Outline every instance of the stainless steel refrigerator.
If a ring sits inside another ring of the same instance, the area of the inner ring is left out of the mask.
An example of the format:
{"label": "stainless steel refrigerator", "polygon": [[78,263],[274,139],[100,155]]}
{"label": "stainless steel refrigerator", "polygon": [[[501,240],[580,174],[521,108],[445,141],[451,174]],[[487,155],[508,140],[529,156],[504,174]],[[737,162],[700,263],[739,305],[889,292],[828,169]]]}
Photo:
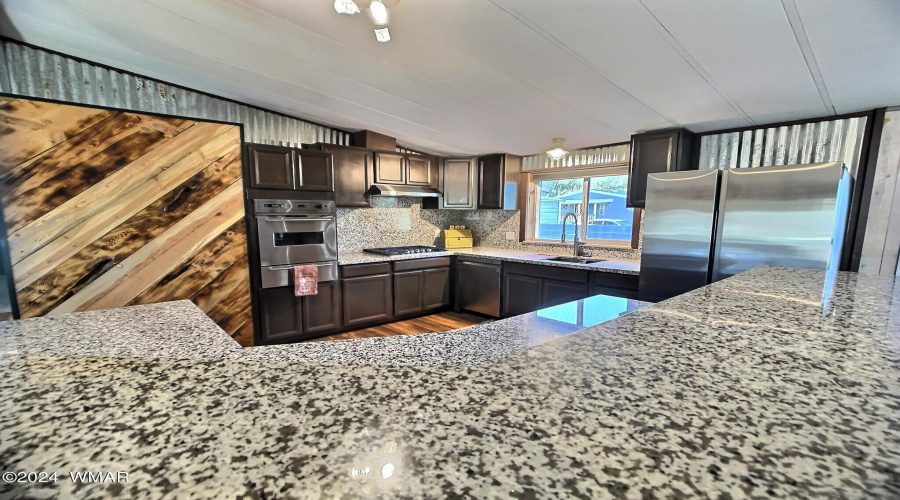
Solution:
{"label": "stainless steel refrigerator", "polygon": [[821,269],[836,269],[839,265],[850,201],[851,177],[841,162],[723,170],[704,170],[649,174],[645,209],[639,295],[642,300],[657,301],[669,298],[761,265],[769,265]]}

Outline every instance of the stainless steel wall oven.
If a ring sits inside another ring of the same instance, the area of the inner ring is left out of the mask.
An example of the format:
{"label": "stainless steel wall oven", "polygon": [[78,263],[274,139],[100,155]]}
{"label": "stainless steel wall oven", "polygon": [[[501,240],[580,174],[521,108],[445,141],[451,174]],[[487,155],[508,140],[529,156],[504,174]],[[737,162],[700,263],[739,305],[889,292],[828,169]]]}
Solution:
{"label": "stainless steel wall oven", "polygon": [[255,199],[254,204],[254,214],[256,218],[262,281],[262,288],[286,286],[291,283],[291,270],[295,265],[308,264],[315,264],[319,266],[319,282],[337,280],[337,238],[335,202],[328,200],[297,200]]}

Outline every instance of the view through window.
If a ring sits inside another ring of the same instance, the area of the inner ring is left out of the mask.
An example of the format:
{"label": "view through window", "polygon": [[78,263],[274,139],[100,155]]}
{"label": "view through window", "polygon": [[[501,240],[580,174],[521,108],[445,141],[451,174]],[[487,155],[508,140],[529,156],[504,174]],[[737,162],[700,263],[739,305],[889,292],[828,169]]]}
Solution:
{"label": "view through window", "polygon": [[559,241],[562,235],[563,219],[568,213],[575,213],[578,221],[578,233],[574,231],[571,216],[566,224],[566,241],[571,241],[574,234],[593,242],[609,241],[614,242],[630,242],[632,237],[634,210],[625,206],[628,175],[611,175],[607,176],[581,177],[564,179],[540,180],[536,182],[539,195],[534,220],[534,239]]}

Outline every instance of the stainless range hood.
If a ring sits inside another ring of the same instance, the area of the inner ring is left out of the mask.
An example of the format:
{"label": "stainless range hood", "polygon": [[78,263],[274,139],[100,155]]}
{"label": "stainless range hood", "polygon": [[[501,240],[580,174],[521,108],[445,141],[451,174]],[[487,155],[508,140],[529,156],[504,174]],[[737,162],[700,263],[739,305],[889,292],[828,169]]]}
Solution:
{"label": "stainless range hood", "polygon": [[404,185],[382,184],[373,184],[365,194],[373,196],[396,197],[423,197],[434,198],[442,196],[442,192],[434,188],[427,186]]}

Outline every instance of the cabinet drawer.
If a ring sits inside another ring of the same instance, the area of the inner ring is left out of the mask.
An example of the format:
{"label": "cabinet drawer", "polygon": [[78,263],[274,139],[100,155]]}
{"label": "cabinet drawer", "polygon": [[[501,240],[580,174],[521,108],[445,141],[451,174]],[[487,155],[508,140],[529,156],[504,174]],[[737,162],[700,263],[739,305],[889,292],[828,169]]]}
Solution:
{"label": "cabinet drawer", "polygon": [[390,262],[382,262],[384,263],[362,264],[341,266],[341,277],[346,278],[378,274],[387,274],[391,272]]}
{"label": "cabinet drawer", "polygon": [[506,263],[504,267],[507,273],[526,275],[545,278],[583,283],[587,283],[588,279],[588,271],[547,266],[516,263]]}
{"label": "cabinet drawer", "polygon": [[405,271],[441,267],[450,266],[450,257],[437,257],[433,258],[414,259],[394,262],[394,271]]}

